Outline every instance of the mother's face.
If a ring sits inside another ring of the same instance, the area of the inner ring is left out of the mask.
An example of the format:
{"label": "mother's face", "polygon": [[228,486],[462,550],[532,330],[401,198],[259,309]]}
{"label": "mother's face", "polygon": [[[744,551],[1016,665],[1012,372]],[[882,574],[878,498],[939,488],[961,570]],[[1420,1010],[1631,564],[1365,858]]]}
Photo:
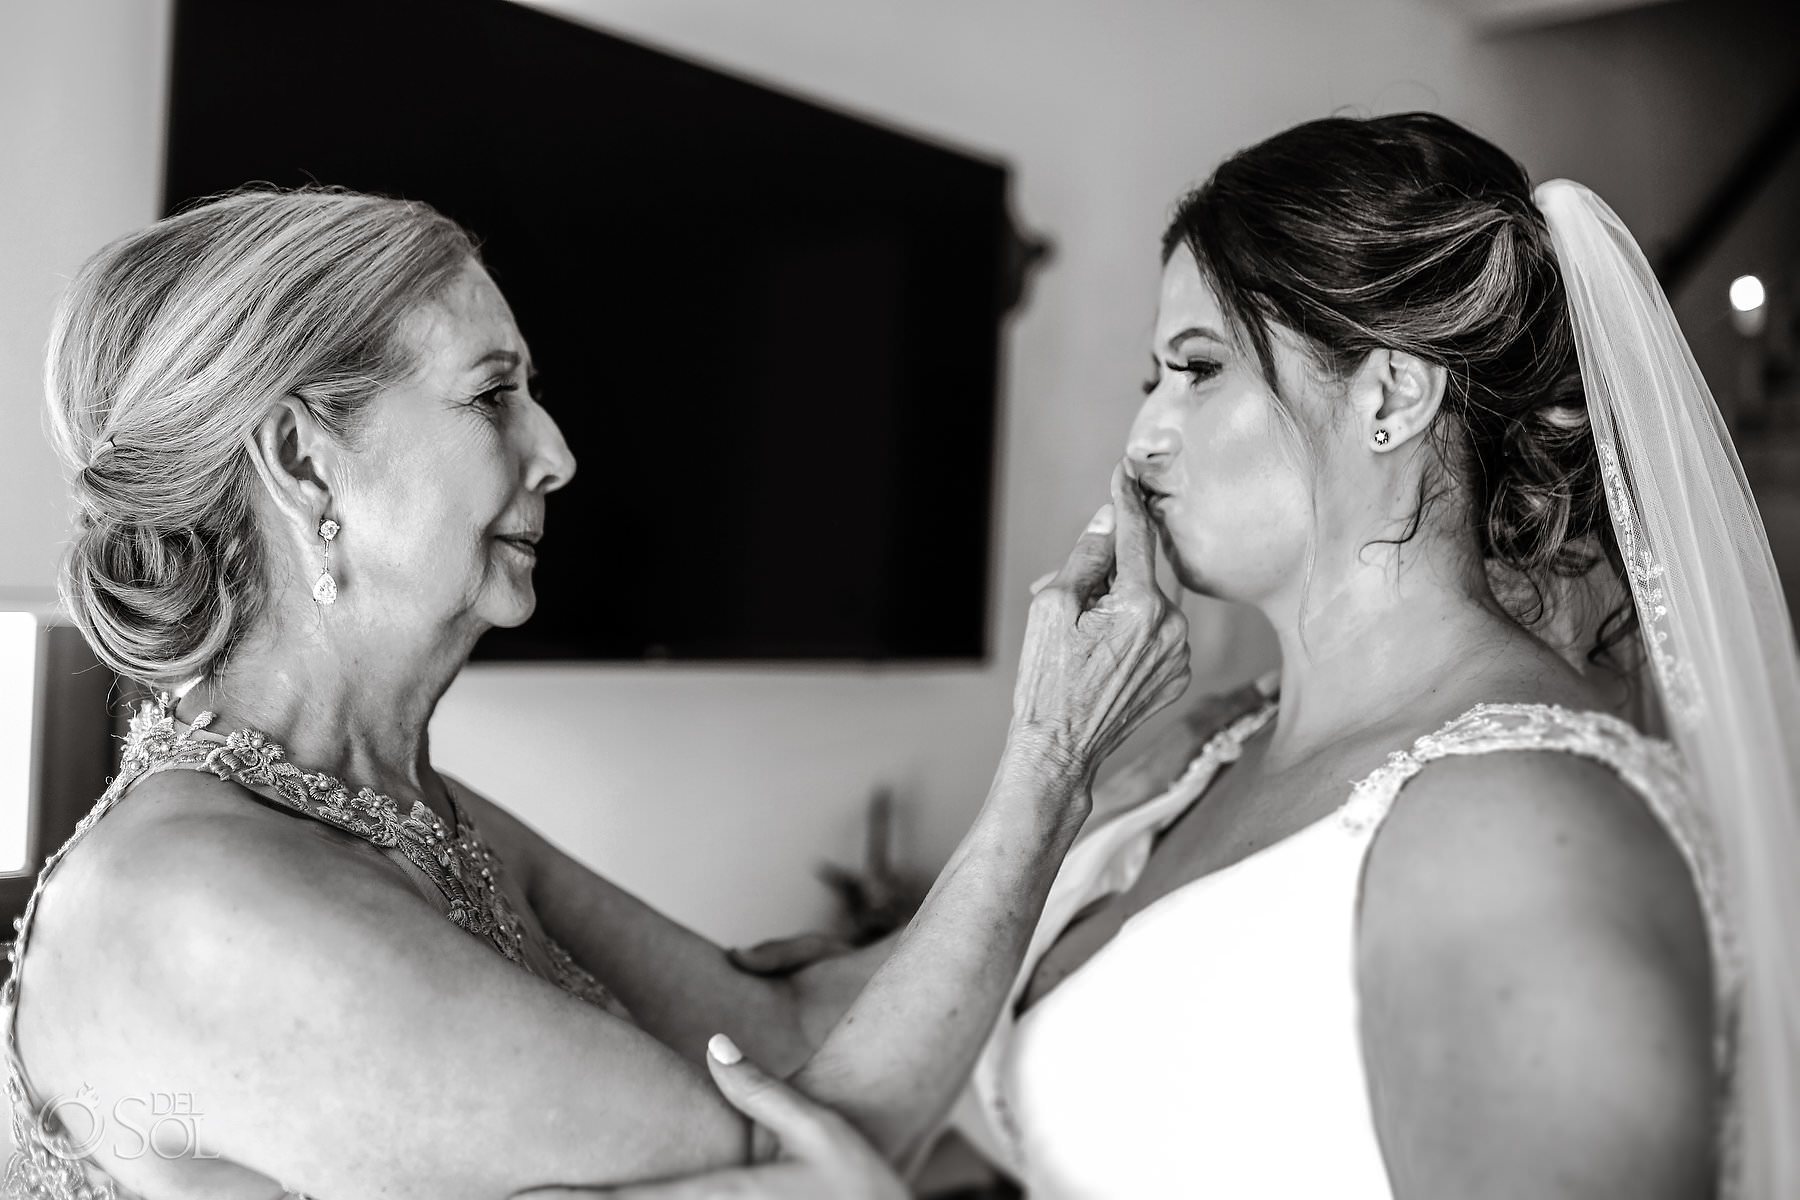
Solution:
{"label": "mother's face", "polygon": [[[1312,510],[1310,474],[1294,430],[1288,427],[1253,352],[1232,343],[1222,308],[1187,248],[1179,247],[1164,268],[1152,351],[1156,374],[1129,436],[1128,455],[1132,470],[1152,499],[1150,506],[1179,580],[1188,589],[1222,598],[1255,603],[1269,598],[1303,572]],[[1304,389],[1304,356],[1276,329],[1278,371],[1288,396]]]}
{"label": "mother's face", "polygon": [[414,348],[414,375],[376,399],[346,465],[333,506],[342,524],[347,598],[364,596],[381,610],[374,624],[428,632],[518,625],[535,607],[532,573],[545,520],[545,496],[570,480],[576,464],[556,424],[532,395],[530,355],[506,302],[484,269],[472,261],[435,302],[412,313],[401,329]]}

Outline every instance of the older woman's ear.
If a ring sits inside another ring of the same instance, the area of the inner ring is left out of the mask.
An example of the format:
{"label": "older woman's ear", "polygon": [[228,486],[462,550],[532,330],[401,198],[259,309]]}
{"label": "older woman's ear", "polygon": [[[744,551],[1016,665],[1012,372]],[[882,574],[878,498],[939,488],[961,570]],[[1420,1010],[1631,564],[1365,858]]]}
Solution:
{"label": "older woman's ear", "polygon": [[276,402],[245,438],[245,449],[275,509],[309,537],[332,508],[332,480],[338,467],[339,447],[300,399],[289,395]]}

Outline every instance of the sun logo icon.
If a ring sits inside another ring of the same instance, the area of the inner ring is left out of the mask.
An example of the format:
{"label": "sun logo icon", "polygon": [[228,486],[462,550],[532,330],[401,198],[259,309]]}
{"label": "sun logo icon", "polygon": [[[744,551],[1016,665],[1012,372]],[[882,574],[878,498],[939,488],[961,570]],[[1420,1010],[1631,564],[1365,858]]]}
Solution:
{"label": "sun logo icon", "polygon": [[46,1139],[52,1152],[71,1159],[84,1158],[98,1146],[105,1126],[100,1113],[100,1097],[92,1087],[84,1082],[73,1097],[53,1097],[43,1105],[40,1115],[40,1126],[52,1137]]}

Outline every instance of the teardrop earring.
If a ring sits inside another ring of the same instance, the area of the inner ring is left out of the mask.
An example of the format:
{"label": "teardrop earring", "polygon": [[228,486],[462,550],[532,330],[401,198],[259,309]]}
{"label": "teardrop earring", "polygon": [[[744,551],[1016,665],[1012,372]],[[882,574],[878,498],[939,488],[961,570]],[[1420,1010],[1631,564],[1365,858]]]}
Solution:
{"label": "teardrop earring", "polygon": [[327,606],[334,604],[337,596],[338,584],[329,571],[329,559],[332,543],[341,527],[334,519],[326,518],[321,520],[317,530],[323,545],[323,557],[321,571],[311,590],[312,597],[318,605]]}

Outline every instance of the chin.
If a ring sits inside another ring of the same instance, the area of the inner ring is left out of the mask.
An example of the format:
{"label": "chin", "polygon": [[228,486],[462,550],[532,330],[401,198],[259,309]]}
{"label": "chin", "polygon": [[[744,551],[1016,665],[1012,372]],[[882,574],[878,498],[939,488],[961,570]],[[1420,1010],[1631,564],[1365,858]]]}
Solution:
{"label": "chin", "polygon": [[528,582],[522,589],[516,589],[509,595],[483,607],[482,617],[492,627],[513,628],[525,623],[535,611],[536,603],[535,591]]}
{"label": "chin", "polygon": [[1177,581],[1184,590],[1206,594],[1212,594],[1196,564],[1206,558],[1192,544],[1185,545],[1172,534],[1168,527],[1162,525],[1159,529],[1160,548]]}

